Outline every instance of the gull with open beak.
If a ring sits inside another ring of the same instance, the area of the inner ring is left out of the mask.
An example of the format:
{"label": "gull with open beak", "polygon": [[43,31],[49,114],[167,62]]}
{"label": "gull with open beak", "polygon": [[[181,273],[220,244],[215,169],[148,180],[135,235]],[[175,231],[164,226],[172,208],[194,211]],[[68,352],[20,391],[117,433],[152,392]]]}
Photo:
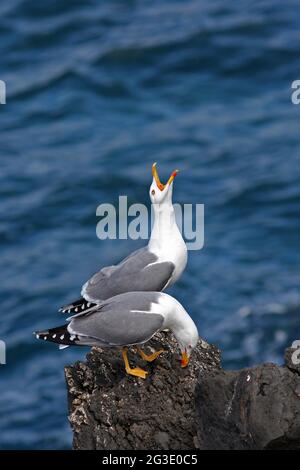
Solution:
{"label": "gull with open beak", "polygon": [[156,162],[152,167],[152,174],[153,178],[149,193],[154,212],[154,223],[149,242],[147,246],[132,253],[118,264],[105,267],[95,274],[83,285],[80,299],[62,307],[60,311],[74,314],[87,311],[104,300],[126,292],[143,291],[162,291],[177,281],[184,270],[187,262],[187,248],[176,223],[174,208],[172,202],[173,181],[179,170],[173,171],[166,184],[161,183],[158,175]]}
{"label": "gull with open beak", "polygon": [[122,348],[122,355],[124,360],[126,373],[146,379],[147,372],[139,367],[131,367],[127,355],[127,347],[132,346],[137,346],[137,350],[145,361],[151,362],[159,356],[163,351],[157,351],[149,356],[140,348],[158,332],[168,328],[174,335],[181,351],[181,367],[187,367],[192,350],[196,347],[199,338],[196,326],[191,318],[181,304],[175,299],[167,294],[159,292],[128,292],[114,297],[96,305],[88,311],[82,312],[69,318],[69,323],[59,327],[35,333],[38,339],[58,343],[62,348],[72,345],[111,347]]}

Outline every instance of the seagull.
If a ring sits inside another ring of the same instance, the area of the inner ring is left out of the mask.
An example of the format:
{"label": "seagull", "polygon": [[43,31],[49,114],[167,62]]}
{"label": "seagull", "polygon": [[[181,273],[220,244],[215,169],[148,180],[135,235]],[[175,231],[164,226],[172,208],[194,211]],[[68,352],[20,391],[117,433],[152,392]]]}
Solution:
{"label": "seagull", "polygon": [[196,347],[199,338],[197,327],[185,309],[176,299],[165,293],[159,292],[127,292],[113,297],[104,301],[88,311],[77,313],[66,320],[70,323],[51,329],[35,332],[37,339],[57,343],[63,348],[73,345],[87,346],[112,347],[122,348],[122,354],[127,374],[145,379],[147,375],[146,371],[138,367],[131,367],[128,359],[127,352],[129,346],[137,346],[137,350],[143,359],[149,362],[154,361],[164,350],[159,350],[148,356],[140,347],[153,337],[159,331],[169,329],[174,335],[179,345],[181,353],[181,367],[187,367],[192,350]]}
{"label": "seagull", "polygon": [[157,171],[156,162],[152,166],[152,174],[153,178],[149,193],[154,212],[154,222],[149,242],[147,246],[133,252],[118,264],[105,267],[91,277],[82,287],[80,299],[60,308],[61,312],[70,314],[87,311],[104,300],[125,292],[142,291],[162,291],[176,282],[184,270],[187,262],[187,248],[175,220],[175,213],[172,201],[173,181],[179,170],[173,171],[166,184],[161,183]]}

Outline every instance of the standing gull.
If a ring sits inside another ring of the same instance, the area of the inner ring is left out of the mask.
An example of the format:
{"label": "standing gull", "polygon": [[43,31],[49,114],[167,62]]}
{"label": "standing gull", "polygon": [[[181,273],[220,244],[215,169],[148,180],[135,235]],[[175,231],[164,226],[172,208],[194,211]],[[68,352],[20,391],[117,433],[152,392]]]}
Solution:
{"label": "standing gull", "polygon": [[162,291],[174,283],[180,276],[185,268],[187,261],[187,248],[176,223],[174,208],[172,202],[173,181],[179,170],[173,171],[167,183],[163,185],[159,178],[155,162],[152,167],[153,180],[149,192],[154,211],[154,222],[148,246],[135,251],[116,265],[105,267],[95,274],[83,285],[80,299],[62,307],[59,311],[70,313],[84,312],[104,300],[125,292],[142,291]]}
{"label": "standing gull", "polygon": [[138,367],[132,368],[129,363],[127,355],[128,346],[136,346],[139,353],[144,360],[151,362],[159,356],[163,351],[158,351],[150,355],[145,354],[140,347],[154,336],[158,332],[164,329],[170,329],[178,342],[182,357],[181,362],[182,367],[187,367],[190,356],[198,341],[198,331],[193,321],[181,304],[168,294],[157,292],[127,292],[106,300],[87,311],[79,313],[69,318],[69,323],[59,327],[37,332],[36,337],[42,340],[58,343],[63,347],[74,345],[109,347],[121,347],[126,373],[146,379],[147,372]]}

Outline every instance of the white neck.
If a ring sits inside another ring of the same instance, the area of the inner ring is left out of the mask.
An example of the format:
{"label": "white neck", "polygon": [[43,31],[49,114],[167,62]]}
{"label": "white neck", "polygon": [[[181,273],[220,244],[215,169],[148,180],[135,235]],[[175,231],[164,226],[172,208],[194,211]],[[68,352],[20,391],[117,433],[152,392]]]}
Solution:
{"label": "white neck", "polygon": [[154,204],[152,205],[154,213],[154,221],[150,239],[149,244],[149,248],[153,247],[157,248],[161,248],[170,238],[174,236],[174,230],[179,231],[176,223],[175,216],[175,212],[172,204],[166,202],[161,204]]}
{"label": "white neck", "polygon": [[172,277],[168,282],[168,286],[172,285],[181,275],[187,263],[187,248],[176,222],[175,211],[172,202],[172,189],[171,187],[163,202],[152,204],[154,215],[154,221],[150,239],[148,245],[148,249],[158,257],[159,262],[167,261],[173,263],[175,267]]}
{"label": "white neck", "polygon": [[178,342],[182,346],[192,343],[197,343],[198,339],[198,331],[196,325],[192,319],[181,304],[175,299],[167,294],[161,294],[160,302],[163,306],[165,319],[164,321],[163,328],[169,329],[172,331]]}

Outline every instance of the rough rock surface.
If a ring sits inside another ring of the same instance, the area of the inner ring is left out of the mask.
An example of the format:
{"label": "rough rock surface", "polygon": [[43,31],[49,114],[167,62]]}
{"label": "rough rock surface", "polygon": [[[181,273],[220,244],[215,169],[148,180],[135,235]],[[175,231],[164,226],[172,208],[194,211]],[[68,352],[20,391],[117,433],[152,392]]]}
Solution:
{"label": "rough rock surface", "polygon": [[300,449],[300,367],[293,364],[291,358],[295,350],[287,349],[285,355],[286,365],[281,367],[274,364],[265,364],[239,371],[214,370],[209,373],[203,371],[197,386],[195,395],[198,418],[198,439],[200,447],[206,449]]}
{"label": "rough rock surface", "polygon": [[163,332],[150,341],[144,349],[148,353],[162,348],[166,351],[152,363],[146,363],[136,354],[130,352],[129,357],[132,366],[137,365],[150,372],[146,380],[126,375],[124,368],[123,361],[119,350],[102,350],[94,347],[87,356],[87,360],[65,368],[69,397],[69,417],[74,434],[73,449],[145,449],[149,450],[154,449],[191,449],[198,448],[196,415],[194,406],[195,386],[199,374],[212,372],[220,367],[220,355],[217,349],[202,341],[193,353],[189,366],[183,370],[180,365],[180,356],[177,345],[170,333]]}
{"label": "rough rock surface", "polygon": [[291,357],[295,350],[287,349],[285,355],[285,365],[265,364],[238,371],[225,371],[221,368],[219,351],[214,347],[202,341],[194,352],[189,367],[181,369],[177,345],[170,334],[163,332],[150,342],[145,351],[157,350],[163,347],[166,352],[151,364],[145,362],[132,351],[129,357],[132,365],[136,364],[150,372],[146,380],[130,376],[125,373],[120,351],[93,349],[87,356],[87,360],[65,368],[69,397],[69,415],[74,434],[73,447],[77,449],[141,449],[154,450],[183,449],[300,449],[300,365],[295,364]]}

